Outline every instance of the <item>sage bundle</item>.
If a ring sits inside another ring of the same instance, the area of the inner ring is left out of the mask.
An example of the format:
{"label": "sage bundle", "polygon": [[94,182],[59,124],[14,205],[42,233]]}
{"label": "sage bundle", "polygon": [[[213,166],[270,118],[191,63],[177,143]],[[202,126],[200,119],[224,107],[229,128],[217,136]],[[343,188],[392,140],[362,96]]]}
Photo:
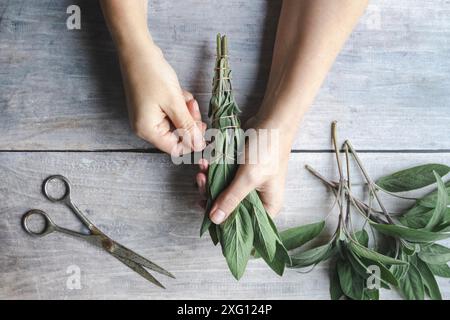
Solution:
{"label": "sage bundle", "polygon": [[[332,138],[339,174],[339,181],[328,180],[308,165],[306,168],[326,185],[334,194],[339,214],[336,232],[326,244],[302,251],[291,256],[292,261],[291,268],[302,268],[316,265],[328,259],[332,259],[332,271],[330,281],[330,293],[332,300],[341,298],[379,300],[379,288],[396,288],[405,298],[422,300],[427,296],[433,299],[442,299],[435,276],[450,278],[450,268],[447,263],[450,259],[450,249],[436,242],[450,237],[450,182],[444,184],[442,177],[450,172],[450,167],[443,164],[429,164],[406,169],[384,177],[375,182],[370,177],[357,153],[350,142],[346,141],[341,149],[337,147],[336,130],[336,123],[332,124]],[[283,240],[293,242],[289,249],[301,246],[317,237],[325,227],[326,221],[320,222],[288,230],[282,233]],[[351,157],[355,162],[367,183],[368,202],[365,202],[353,195],[349,170]],[[415,201],[414,205],[404,212],[393,212],[388,210],[379,195],[380,192],[402,199]],[[438,188],[421,199],[417,199],[397,194],[401,192],[407,192],[428,186],[435,183]],[[365,223],[358,231],[352,222],[353,214],[360,215]],[[345,163],[341,159],[341,150],[345,153]]]}
{"label": "sage bundle", "polygon": [[217,38],[217,55],[213,83],[213,90],[210,102],[209,113],[212,128],[217,129],[212,142],[214,146],[211,156],[207,180],[207,203],[205,215],[201,228],[200,235],[202,235],[208,230],[214,245],[220,243],[222,251],[231,272],[236,279],[240,279],[244,273],[248,262],[253,252],[262,257],[266,262],[277,274],[282,275],[286,264],[291,262],[289,256],[281,240],[275,225],[266,211],[256,191],[252,191],[238,206],[222,225],[214,225],[208,217],[213,203],[218,196],[230,183],[234,177],[238,167],[238,160],[242,155],[244,148],[245,140],[238,116],[240,110],[234,98],[231,82],[231,71],[229,66],[227,37],[219,34]]}

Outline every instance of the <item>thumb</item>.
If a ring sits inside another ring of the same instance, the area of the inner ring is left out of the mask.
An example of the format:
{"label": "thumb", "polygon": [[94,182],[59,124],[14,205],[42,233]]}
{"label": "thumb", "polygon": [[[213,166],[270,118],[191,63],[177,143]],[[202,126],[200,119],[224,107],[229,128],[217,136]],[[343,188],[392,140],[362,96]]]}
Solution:
{"label": "thumb", "polygon": [[231,183],[217,198],[210,212],[209,216],[212,222],[216,224],[220,224],[225,221],[236,208],[245,197],[255,188],[252,184],[247,177],[247,175],[243,174],[241,170],[238,170],[237,174]]}

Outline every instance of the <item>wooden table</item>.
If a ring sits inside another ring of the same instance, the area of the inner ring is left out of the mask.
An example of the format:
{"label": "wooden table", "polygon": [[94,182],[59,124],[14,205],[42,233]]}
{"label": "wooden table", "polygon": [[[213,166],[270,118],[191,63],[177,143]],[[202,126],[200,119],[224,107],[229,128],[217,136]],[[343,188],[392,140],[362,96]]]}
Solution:
{"label": "wooden table", "polygon": [[[174,166],[169,158],[134,136],[129,127],[116,55],[96,0],[29,0],[14,1],[0,0],[0,299],[195,298],[259,298],[328,299],[328,265],[320,265],[307,275],[288,270],[282,279],[275,275],[260,261],[251,261],[243,279],[239,283],[233,279],[218,248],[212,246],[208,237],[198,239],[202,213],[196,206],[197,194],[193,184],[195,166]],[[374,0],[335,64],[314,104],[303,121],[290,160],[285,206],[276,223],[282,228],[320,220],[327,214],[332,197],[321,184],[305,171],[304,164],[311,164],[327,176],[336,177],[336,171],[329,139],[329,125],[332,120],[339,120],[341,138],[351,138],[373,177],[409,166],[430,162],[450,163],[450,3],[445,0]],[[151,0],[149,23],[154,37],[177,72],[181,83],[196,95],[205,114],[209,97],[214,57],[214,39],[217,32],[226,33],[230,39],[230,49],[237,99],[244,110],[244,118],[254,113],[261,101],[267,79],[281,1],[209,0]],[[112,258],[78,241],[55,234],[36,241],[22,231],[19,220],[24,212],[35,207],[47,210],[58,224],[78,227],[77,221],[64,207],[50,204],[40,192],[42,179],[54,173],[64,174],[74,182],[74,199],[96,224],[115,239],[166,267],[178,277],[176,281],[162,279],[169,289],[164,291],[150,285]],[[72,4],[80,5],[82,12],[82,30],[66,29],[66,8]],[[81,271],[81,290],[70,290],[67,285],[73,265]],[[450,299],[450,281],[439,279],[444,296]],[[382,298],[397,298],[395,293],[383,292]],[[392,207],[407,206],[394,200]],[[363,180],[355,173],[355,179]]]}

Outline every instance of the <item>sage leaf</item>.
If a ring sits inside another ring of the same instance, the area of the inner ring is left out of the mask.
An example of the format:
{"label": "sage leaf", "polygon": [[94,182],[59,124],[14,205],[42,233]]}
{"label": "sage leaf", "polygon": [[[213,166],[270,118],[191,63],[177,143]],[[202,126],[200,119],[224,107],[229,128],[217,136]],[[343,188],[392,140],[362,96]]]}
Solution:
{"label": "sage leaf", "polygon": [[330,282],[330,286],[329,290],[330,292],[330,296],[332,300],[339,300],[344,294],[341,288],[336,264],[335,264],[331,271]]}
{"label": "sage leaf", "polygon": [[363,291],[363,300],[379,300],[379,290],[375,289],[369,289],[365,288]]}
{"label": "sage leaf", "polygon": [[292,261],[291,266],[293,268],[301,268],[313,265],[328,259],[332,255],[333,251],[333,245],[331,242],[324,245],[290,256]]}
{"label": "sage leaf", "polygon": [[[360,274],[362,278],[367,279],[369,275],[372,275],[389,288],[388,285],[390,284],[396,287],[398,286],[398,281],[388,268],[382,263],[377,260],[369,259],[362,257],[358,256],[354,251],[350,250],[348,255],[347,253],[347,257],[355,270]],[[368,244],[368,234],[363,230],[358,233],[360,240],[364,243],[367,248]],[[369,271],[369,267],[376,265],[380,270],[380,275],[374,274]],[[363,239],[365,238],[364,234],[367,235],[367,239]]]}
{"label": "sage leaf", "polygon": [[208,230],[212,241],[214,245],[216,245],[220,242],[219,238],[220,232],[220,228],[218,226],[211,224]]}
{"label": "sage leaf", "polygon": [[[438,194],[439,190],[435,190],[424,197],[418,201],[418,203],[419,205],[424,207],[433,208],[436,206]],[[450,202],[450,181],[445,184],[446,188],[447,198],[448,199],[447,202]]]}
{"label": "sage leaf", "polygon": [[258,252],[259,254],[265,261],[272,270],[280,276],[282,276],[284,272],[286,265],[286,264],[290,265],[290,259],[284,247],[279,243],[276,244],[276,249],[274,259],[270,260],[262,253]]}
{"label": "sage leaf", "polygon": [[409,269],[409,262],[408,264],[402,265],[392,265],[389,270],[394,276],[397,280],[398,283],[405,277]]}
{"label": "sage leaf", "polygon": [[416,209],[410,211],[411,213],[405,215],[399,218],[399,221],[404,225],[410,228],[417,229],[423,229],[427,225],[431,218],[434,212],[434,209],[426,208],[428,207],[417,206]]}
{"label": "sage leaf", "polygon": [[442,296],[439,287],[433,274],[426,263],[418,259],[417,262],[417,268],[421,274],[424,285],[427,290],[427,292],[431,299],[436,300],[442,300]]}
{"label": "sage leaf", "polygon": [[425,294],[424,290],[424,286],[421,274],[417,268],[414,264],[410,264],[408,270],[406,274],[400,281],[400,287],[399,285],[400,290],[406,299],[411,300],[424,300]]}
{"label": "sage leaf", "polygon": [[340,286],[345,295],[352,299],[357,300],[362,300],[363,296],[364,285],[364,281],[352,268],[350,264],[342,260],[338,260],[337,265],[337,271],[339,279]]}
{"label": "sage leaf", "polygon": [[380,280],[386,284],[389,284],[397,288],[399,284],[398,280],[390,270],[383,264],[377,261],[370,260],[362,258],[361,259],[361,260],[364,264],[366,267],[366,271],[368,266],[374,265],[378,266],[380,269]]}
{"label": "sage leaf", "polygon": [[434,275],[445,278],[450,278],[450,267],[446,264],[438,265],[432,264],[427,265]]}
{"label": "sage leaf", "polygon": [[450,167],[442,164],[428,164],[424,165],[418,166],[397,172],[379,179],[376,183],[380,188],[390,192],[400,192],[418,189],[429,185],[435,182],[434,171],[440,176],[442,177],[450,172]]}
{"label": "sage leaf", "polygon": [[385,264],[391,265],[396,264],[405,264],[405,262],[388,256],[386,256],[375,251],[369,249],[359,244],[354,242],[350,242],[350,247],[353,252],[359,256],[362,257]]}
{"label": "sage leaf", "polygon": [[448,198],[444,183],[438,174],[435,171],[434,173],[437,183],[438,190],[437,195],[436,204],[432,215],[430,219],[425,228],[428,230],[431,230],[438,225],[444,221],[446,210],[447,212]]}
{"label": "sage leaf", "polygon": [[251,218],[250,215],[243,205],[240,204],[236,210],[232,214],[224,223],[221,227],[222,233],[222,237],[221,242],[222,246],[222,250],[228,264],[230,270],[235,278],[239,280],[242,276],[244,272],[252,250],[254,237]]}
{"label": "sage leaf", "polygon": [[389,236],[398,237],[411,242],[417,242],[421,243],[432,242],[445,239],[450,237],[450,233],[440,232],[432,232],[424,230],[419,230],[413,229],[406,227],[397,225],[393,225],[372,223],[372,226],[378,231],[384,234]]}
{"label": "sage leaf", "polygon": [[357,231],[355,234],[355,237],[359,244],[363,245],[364,247],[368,247],[369,243],[369,236],[366,230],[362,229],[364,230]]}
{"label": "sage leaf", "polygon": [[319,221],[321,222],[314,223],[293,228],[283,231],[279,234],[284,245],[287,250],[292,250],[298,248],[302,246],[306,243],[317,237],[323,230],[325,226],[325,221]]}
{"label": "sage leaf", "polygon": [[267,214],[264,208],[261,203],[261,208],[258,206],[252,206],[253,212],[252,212],[254,235],[254,246],[259,253],[266,257],[270,261],[272,261],[275,255],[277,239],[277,235],[273,231],[270,225]]}
{"label": "sage leaf", "polygon": [[271,215],[267,215],[270,225],[277,236],[277,251],[276,256],[278,257],[287,264],[290,265],[292,261],[290,255],[289,255],[287,250],[281,240],[280,234],[279,233],[273,221],[270,216]]}
{"label": "sage leaf", "polygon": [[449,260],[450,262],[450,249],[444,246],[437,244],[433,244],[431,245],[422,247],[421,251],[418,255],[420,259],[429,264],[438,264],[436,265],[446,264]]}

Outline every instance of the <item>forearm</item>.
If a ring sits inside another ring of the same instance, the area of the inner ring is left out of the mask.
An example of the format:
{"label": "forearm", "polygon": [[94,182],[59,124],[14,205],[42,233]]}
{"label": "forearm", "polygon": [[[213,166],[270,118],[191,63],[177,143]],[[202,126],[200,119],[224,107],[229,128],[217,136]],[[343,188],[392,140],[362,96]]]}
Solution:
{"label": "forearm", "polygon": [[127,50],[132,51],[143,44],[147,44],[152,42],[150,34],[148,30],[147,22],[148,8],[148,0],[100,0],[101,5],[105,18],[113,39],[117,47],[119,54]]}
{"label": "forearm", "polygon": [[298,124],[306,111],[313,101],[331,66],[342,47],[367,5],[368,0],[284,0],[278,28],[270,77],[263,104],[258,114],[259,118],[284,125],[293,129],[291,135],[295,135],[296,127],[294,123]]}

